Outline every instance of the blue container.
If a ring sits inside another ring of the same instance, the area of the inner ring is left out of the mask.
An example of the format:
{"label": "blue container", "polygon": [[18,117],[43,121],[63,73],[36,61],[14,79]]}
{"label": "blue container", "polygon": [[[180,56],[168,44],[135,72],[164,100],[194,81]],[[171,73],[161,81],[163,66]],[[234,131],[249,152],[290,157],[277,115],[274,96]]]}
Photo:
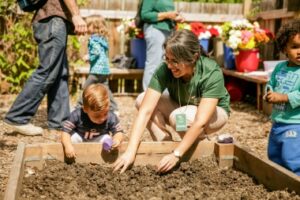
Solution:
{"label": "blue container", "polygon": [[131,56],[135,58],[137,63],[137,68],[143,69],[145,67],[146,55],[146,43],[144,39],[137,38],[133,38],[130,43],[131,47],[130,45],[131,52]]}
{"label": "blue container", "polygon": [[228,69],[235,69],[235,56],[234,56],[232,48],[227,47],[224,43],[223,47],[224,49],[224,67]]}
{"label": "blue container", "polygon": [[199,39],[199,44],[202,46],[206,53],[208,53],[209,47],[209,39],[201,39],[200,41]]}

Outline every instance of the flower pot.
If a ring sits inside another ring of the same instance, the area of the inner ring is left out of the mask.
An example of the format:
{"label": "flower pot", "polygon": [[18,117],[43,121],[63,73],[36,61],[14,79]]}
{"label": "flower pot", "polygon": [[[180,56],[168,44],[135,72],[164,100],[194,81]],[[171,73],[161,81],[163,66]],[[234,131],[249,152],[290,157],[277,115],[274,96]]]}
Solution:
{"label": "flower pot", "polygon": [[235,60],[236,66],[237,71],[242,72],[248,72],[255,71],[258,69],[259,63],[259,53],[258,49],[254,49],[252,50],[240,50],[238,54],[238,55],[235,56]]}
{"label": "flower pot", "polygon": [[228,69],[235,69],[235,56],[234,56],[232,48],[227,47],[224,43],[223,47],[224,55],[224,67]]}
{"label": "flower pot", "polygon": [[136,59],[137,67],[138,68],[143,69],[145,67],[146,55],[146,43],[144,39],[137,38],[133,38],[132,40],[131,38],[130,44],[131,56],[135,58]]}
{"label": "flower pot", "polygon": [[200,38],[199,43],[203,48],[205,52],[208,52],[209,48],[209,39],[201,39]]}

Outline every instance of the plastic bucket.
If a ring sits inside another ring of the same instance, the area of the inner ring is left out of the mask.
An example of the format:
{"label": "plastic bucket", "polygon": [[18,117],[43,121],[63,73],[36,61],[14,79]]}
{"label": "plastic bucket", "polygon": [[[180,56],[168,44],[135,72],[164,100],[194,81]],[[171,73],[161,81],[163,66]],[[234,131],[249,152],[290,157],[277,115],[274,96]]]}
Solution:
{"label": "plastic bucket", "polygon": [[235,69],[235,57],[233,53],[233,50],[232,49],[228,47],[224,44],[223,46],[224,54],[224,67],[228,69]]}
{"label": "plastic bucket", "polygon": [[252,50],[240,50],[238,55],[235,56],[236,67],[237,71],[242,72],[248,72],[255,71],[258,69],[259,63],[259,53],[258,49],[254,49]]}
{"label": "plastic bucket", "polygon": [[209,47],[209,39],[201,39],[200,41],[199,39],[199,44],[202,46],[206,53],[207,51],[208,53]]}
{"label": "plastic bucket", "polygon": [[136,59],[137,67],[138,68],[143,69],[145,67],[146,55],[146,43],[144,39],[137,38],[133,38],[132,40],[131,38],[130,44],[131,56],[135,58]]}
{"label": "plastic bucket", "polygon": [[226,88],[230,96],[230,100],[231,102],[236,101],[240,101],[242,100],[244,95],[244,91],[243,87],[239,82],[234,79],[230,79],[225,85]]}

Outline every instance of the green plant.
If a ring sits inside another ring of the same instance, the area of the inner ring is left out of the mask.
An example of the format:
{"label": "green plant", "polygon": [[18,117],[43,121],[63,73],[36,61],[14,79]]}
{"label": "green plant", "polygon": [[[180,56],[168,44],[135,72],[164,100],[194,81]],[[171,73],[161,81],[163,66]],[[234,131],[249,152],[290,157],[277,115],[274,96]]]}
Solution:
{"label": "green plant", "polygon": [[[19,92],[26,81],[39,64],[38,59],[37,48],[37,44],[34,39],[31,24],[32,13],[18,14],[16,11],[17,5],[15,0],[9,0],[5,2],[1,1],[0,4],[0,75],[2,74],[5,80],[0,80],[10,83],[10,92],[14,93]],[[70,36],[68,42],[68,56],[71,61],[70,66],[73,66],[73,63],[82,62],[79,55],[80,43],[76,36]],[[87,1],[85,0],[80,0],[80,5]]]}
{"label": "green plant", "polygon": [[18,92],[20,88],[29,77],[36,66],[38,62],[37,56],[36,45],[34,41],[30,23],[31,19],[31,14],[21,15],[17,15],[16,10],[16,6],[15,1],[10,0],[5,3],[2,3],[0,7],[0,17],[3,22],[3,31],[0,35],[0,67],[1,73],[5,76],[5,80],[11,84],[10,91],[13,92]]}

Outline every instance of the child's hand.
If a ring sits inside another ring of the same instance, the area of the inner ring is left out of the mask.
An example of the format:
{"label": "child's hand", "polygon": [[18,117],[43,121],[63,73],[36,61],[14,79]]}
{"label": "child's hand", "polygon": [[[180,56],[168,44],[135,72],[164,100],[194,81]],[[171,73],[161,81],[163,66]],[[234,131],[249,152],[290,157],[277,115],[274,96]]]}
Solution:
{"label": "child's hand", "polygon": [[270,103],[283,103],[288,102],[288,96],[285,94],[278,93],[270,91],[266,94],[265,99],[266,101]]}
{"label": "child's hand", "polygon": [[66,157],[71,158],[75,158],[76,156],[75,150],[72,144],[68,144],[70,145],[66,145],[65,148],[65,153]]}
{"label": "child's hand", "polygon": [[120,146],[120,145],[122,141],[118,139],[113,139],[112,149],[115,149]]}

